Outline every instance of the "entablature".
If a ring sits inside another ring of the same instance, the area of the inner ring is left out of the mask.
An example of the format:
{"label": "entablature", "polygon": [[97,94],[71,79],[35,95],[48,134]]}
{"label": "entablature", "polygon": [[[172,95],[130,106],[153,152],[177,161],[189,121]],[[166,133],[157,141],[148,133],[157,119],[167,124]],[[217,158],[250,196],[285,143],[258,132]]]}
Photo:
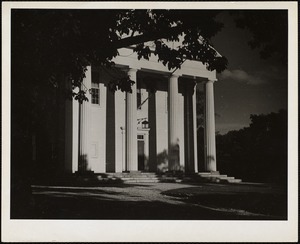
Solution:
{"label": "entablature", "polygon": [[125,67],[132,68],[140,70],[146,70],[155,73],[160,73],[164,75],[169,75],[173,74],[175,75],[189,77],[193,77],[197,80],[207,79],[208,80],[216,80],[216,71],[211,71],[207,70],[206,66],[199,61],[187,60],[183,63],[180,69],[168,70],[168,68],[161,63],[157,61],[157,57],[153,55],[150,56],[149,60],[142,59],[138,60],[137,54],[133,50],[129,48],[122,48],[118,50],[120,54],[113,59],[117,67],[123,66]]}

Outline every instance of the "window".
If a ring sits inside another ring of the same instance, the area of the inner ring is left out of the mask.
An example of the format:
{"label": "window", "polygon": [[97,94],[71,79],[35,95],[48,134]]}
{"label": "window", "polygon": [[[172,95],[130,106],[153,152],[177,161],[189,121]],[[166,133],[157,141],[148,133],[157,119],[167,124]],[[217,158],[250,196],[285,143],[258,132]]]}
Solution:
{"label": "window", "polygon": [[142,135],[137,135],[137,139],[144,139],[144,136]]}
{"label": "window", "polygon": [[91,96],[91,102],[92,104],[96,104],[100,105],[100,94],[99,83],[93,83],[92,81]]}
{"label": "window", "polygon": [[141,95],[141,89],[137,89],[137,109],[141,109],[141,103],[142,95],[141,97],[142,93]]}
{"label": "window", "polygon": [[91,87],[92,85],[91,92],[91,102],[92,104],[96,104],[100,105],[100,88],[99,90],[100,75],[99,70],[95,69],[94,70],[92,66],[92,82]]}

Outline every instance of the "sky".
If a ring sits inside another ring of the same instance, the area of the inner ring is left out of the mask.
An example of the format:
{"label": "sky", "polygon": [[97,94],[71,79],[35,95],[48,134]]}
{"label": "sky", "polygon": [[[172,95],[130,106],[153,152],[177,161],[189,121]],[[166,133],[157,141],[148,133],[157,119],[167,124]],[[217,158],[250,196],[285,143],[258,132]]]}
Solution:
{"label": "sky", "polygon": [[237,28],[230,15],[226,11],[218,16],[219,20],[224,23],[224,27],[212,40],[214,47],[223,55],[227,58],[229,62],[228,69],[217,75],[218,80],[214,84],[216,123],[216,131],[222,134],[224,134],[231,130],[237,130],[249,126],[250,120],[250,114],[267,114],[272,112],[276,112],[280,109],[287,109],[287,68],[273,57],[265,60],[260,58],[258,50],[252,49],[247,43],[251,37],[251,33],[246,30]]}

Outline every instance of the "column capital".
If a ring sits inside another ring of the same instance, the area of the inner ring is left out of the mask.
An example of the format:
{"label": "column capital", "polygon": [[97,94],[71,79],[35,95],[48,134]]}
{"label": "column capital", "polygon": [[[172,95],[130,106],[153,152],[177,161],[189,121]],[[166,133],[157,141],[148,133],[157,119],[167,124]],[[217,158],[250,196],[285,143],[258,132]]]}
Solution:
{"label": "column capital", "polygon": [[170,78],[179,78],[180,76],[180,75],[172,73],[170,74],[168,74],[167,77]]}
{"label": "column capital", "polygon": [[169,78],[167,79],[174,78],[179,78],[180,75],[175,74],[171,73],[168,73],[161,75],[165,78]]}
{"label": "column capital", "polygon": [[129,67],[127,70],[127,72],[136,72],[140,69],[139,68],[133,67]]}
{"label": "column capital", "polygon": [[147,88],[146,90],[147,92],[155,94],[157,92],[156,88]]}
{"label": "column capital", "polygon": [[208,79],[208,80],[204,82],[206,83],[213,83],[217,81],[217,79]]}
{"label": "column capital", "polygon": [[119,69],[123,72],[127,73],[132,72],[136,73],[139,69],[140,68],[134,67],[122,67]]}

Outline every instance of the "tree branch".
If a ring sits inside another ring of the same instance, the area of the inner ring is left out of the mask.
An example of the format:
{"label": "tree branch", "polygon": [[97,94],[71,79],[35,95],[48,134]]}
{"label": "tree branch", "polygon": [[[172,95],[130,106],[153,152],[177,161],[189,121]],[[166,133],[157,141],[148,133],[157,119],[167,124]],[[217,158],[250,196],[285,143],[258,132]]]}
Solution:
{"label": "tree branch", "polygon": [[161,30],[140,35],[131,37],[127,37],[119,40],[113,43],[112,44],[113,47],[119,49],[117,48],[127,47],[136,44],[152,41],[163,38],[167,38],[175,34],[177,34],[177,35],[183,31],[183,27],[181,26],[177,26],[175,27],[169,28],[165,30]]}

